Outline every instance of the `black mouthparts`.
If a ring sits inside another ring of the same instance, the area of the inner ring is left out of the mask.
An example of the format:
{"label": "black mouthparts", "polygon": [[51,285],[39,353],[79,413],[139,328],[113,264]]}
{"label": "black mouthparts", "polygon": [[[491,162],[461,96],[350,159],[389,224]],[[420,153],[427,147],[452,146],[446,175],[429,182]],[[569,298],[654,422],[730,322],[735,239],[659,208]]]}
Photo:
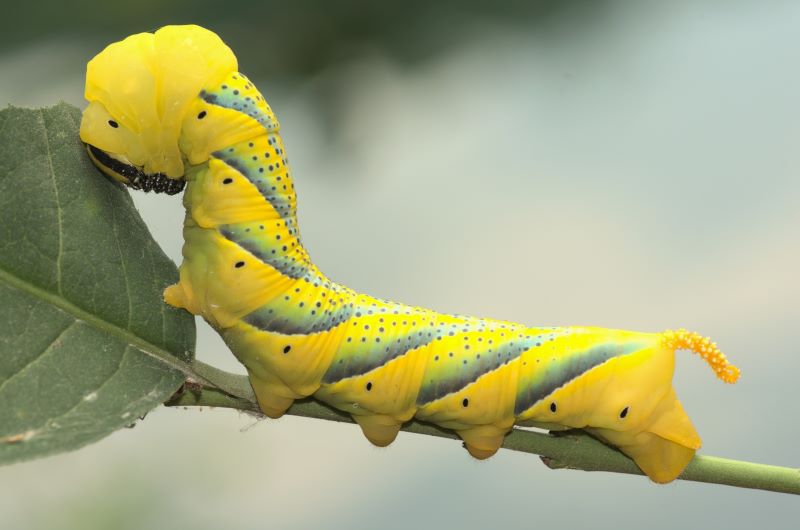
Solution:
{"label": "black mouthparts", "polygon": [[171,179],[162,173],[150,174],[146,174],[138,167],[124,163],[112,157],[105,152],[89,144],[88,147],[95,159],[101,164],[113,172],[123,176],[127,181],[126,185],[134,189],[141,190],[145,192],[164,193],[171,195],[177,194],[185,188],[185,181],[181,180]]}

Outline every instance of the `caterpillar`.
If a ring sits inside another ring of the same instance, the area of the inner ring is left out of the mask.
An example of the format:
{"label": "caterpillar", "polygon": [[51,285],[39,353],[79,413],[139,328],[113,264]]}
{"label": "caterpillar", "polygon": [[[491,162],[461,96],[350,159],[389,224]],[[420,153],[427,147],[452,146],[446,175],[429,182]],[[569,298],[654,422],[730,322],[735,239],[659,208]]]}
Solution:
{"label": "caterpillar", "polygon": [[92,160],[104,173],[131,187],[167,193],[185,192],[184,246],[179,282],[164,291],[165,302],[203,317],[222,337],[246,370],[262,412],[273,419],[281,416],[296,399],[312,396],[352,415],[370,442],[381,447],[393,442],[402,424],[414,418],[456,431],[471,455],[482,460],[494,454],[514,425],[553,429],[580,428],[627,454],[655,483],[674,481],[700,447],[700,439],[671,386],[677,348],[698,352],[723,382],[735,383],[740,373],[708,338],[683,330],[649,333],[589,327],[533,327],[504,321],[445,314],[364,295],[330,280],[315,266],[300,239],[292,175],[275,114],[251,81],[239,72],[236,57],[215,33],[198,26],[166,26],[153,33],[140,33],[108,46],[87,64],[85,96],[88,103],[81,120],[80,135]]}

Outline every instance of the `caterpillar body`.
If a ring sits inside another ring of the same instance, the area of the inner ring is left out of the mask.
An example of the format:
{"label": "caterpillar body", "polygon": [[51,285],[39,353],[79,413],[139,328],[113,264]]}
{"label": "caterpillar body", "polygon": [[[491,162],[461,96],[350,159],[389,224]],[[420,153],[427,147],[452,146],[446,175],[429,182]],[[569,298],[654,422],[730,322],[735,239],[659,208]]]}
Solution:
{"label": "caterpillar body", "polygon": [[331,281],[315,266],[301,243],[291,171],[274,113],[250,80],[239,72],[233,52],[213,33],[197,26],[167,26],[153,33],[137,34],[110,45],[88,63],[81,137],[94,161],[105,173],[130,186],[176,194],[186,182],[183,258],[179,282],[165,290],[165,301],[203,317],[218,331],[247,370],[261,409],[268,417],[279,418],[297,398],[312,396],[351,414],[371,442],[382,447],[394,440],[402,424],[414,417],[456,431],[473,457],[486,458],[494,454],[513,425],[532,425],[554,429],[581,428],[626,453],[655,482],[670,482],[680,474],[701,443],[672,386],[675,349],[690,349],[700,354],[724,382],[735,382],[740,373],[710,341],[686,330],[645,333],[589,327],[533,327],[502,321],[445,314],[370,297]]}

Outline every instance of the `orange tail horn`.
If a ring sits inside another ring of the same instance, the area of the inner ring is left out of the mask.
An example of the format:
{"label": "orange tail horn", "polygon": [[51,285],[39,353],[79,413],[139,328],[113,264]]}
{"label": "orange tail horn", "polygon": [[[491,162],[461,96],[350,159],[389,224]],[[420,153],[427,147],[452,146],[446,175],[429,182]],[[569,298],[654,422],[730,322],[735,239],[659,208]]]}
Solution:
{"label": "orange tail horn", "polygon": [[683,329],[665,331],[661,334],[665,345],[673,350],[682,349],[688,349],[700,355],[713,370],[719,379],[727,383],[735,383],[738,379],[740,375],[740,369],[729,363],[726,357],[709,338],[700,335]]}

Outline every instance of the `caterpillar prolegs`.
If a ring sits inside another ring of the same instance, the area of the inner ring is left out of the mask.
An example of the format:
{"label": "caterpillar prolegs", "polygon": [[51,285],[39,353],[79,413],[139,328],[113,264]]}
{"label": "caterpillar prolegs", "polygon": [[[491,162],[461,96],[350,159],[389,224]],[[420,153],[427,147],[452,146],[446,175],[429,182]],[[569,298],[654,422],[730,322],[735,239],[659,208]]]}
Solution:
{"label": "caterpillar prolegs", "polygon": [[214,33],[196,26],[168,26],[153,33],[137,34],[109,46],[87,64],[86,107],[80,134],[96,164],[106,173],[129,186],[175,193],[186,183],[183,260],[179,282],[165,290],[165,301],[207,319],[246,367],[261,408],[268,417],[280,417],[295,400],[311,395],[351,414],[371,442],[382,447],[394,440],[402,424],[414,417],[458,432],[472,456],[483,459],[495,453],[514,424],[561,428],[582,428],[624,452],[655,482],[675,480],[700,446],[700,439],[672,389],[675,349],[688,349],[701,354],[722,381],[735,382],[740,373],[710,341],[686,330],[646,333],[587,327],[531,327],[508,322],[437,313],[360,294],[327,278],[314,265],[301,242],[296,216],[296,196],[276,117],[254,85],[240,73],[233,53]]}

